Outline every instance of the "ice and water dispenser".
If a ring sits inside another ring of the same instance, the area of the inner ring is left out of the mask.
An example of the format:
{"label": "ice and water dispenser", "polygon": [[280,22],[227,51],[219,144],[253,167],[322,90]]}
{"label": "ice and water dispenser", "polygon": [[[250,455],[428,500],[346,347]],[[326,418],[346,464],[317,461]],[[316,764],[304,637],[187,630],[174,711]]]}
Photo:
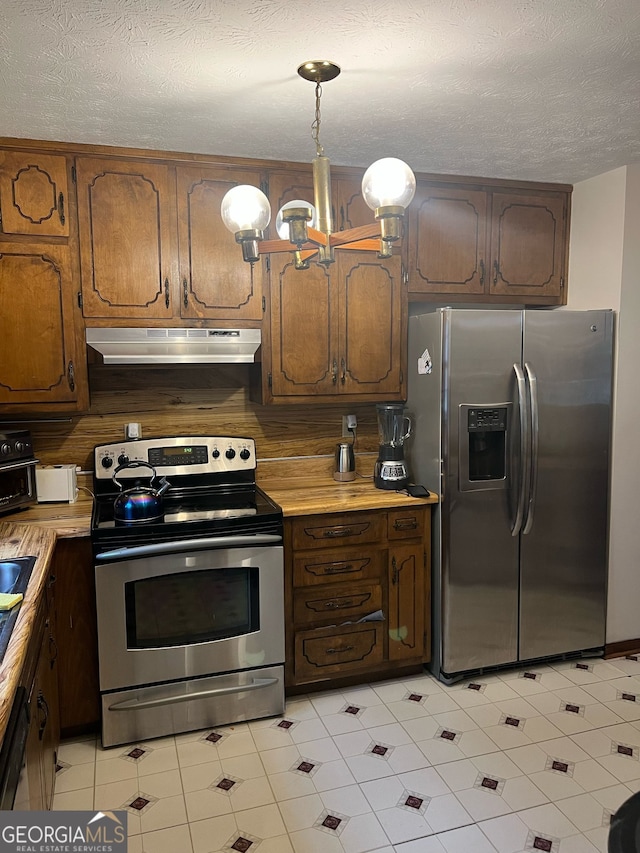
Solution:
{"label": "ice and water dispenser", "polygon": [[498,405],[482,406],[463,404],[459,410],[459,486],[461,491],[468,491],[507,488],[507,457],[510,402]]}

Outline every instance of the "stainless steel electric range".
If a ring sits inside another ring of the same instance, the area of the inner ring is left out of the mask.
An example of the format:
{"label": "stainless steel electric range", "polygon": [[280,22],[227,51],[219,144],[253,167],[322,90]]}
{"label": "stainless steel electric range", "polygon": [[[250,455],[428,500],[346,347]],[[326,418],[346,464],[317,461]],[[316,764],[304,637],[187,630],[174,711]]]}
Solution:
{"label": "stainless steel electric range", "polygon": [[[282,512],[255,483],[256,453],[252,438],[223,436],[181,436],[131,440],[95,446],[94,505],[91,528],[96,580],[100,685],[102,704],[102,742],[105,747],[164,735],[279,714],[284,711],[284,622]],[[147,521],[136,509],[148,499],[157,511]],[[163,477],[169,482],[168,490],[154,488]]]}

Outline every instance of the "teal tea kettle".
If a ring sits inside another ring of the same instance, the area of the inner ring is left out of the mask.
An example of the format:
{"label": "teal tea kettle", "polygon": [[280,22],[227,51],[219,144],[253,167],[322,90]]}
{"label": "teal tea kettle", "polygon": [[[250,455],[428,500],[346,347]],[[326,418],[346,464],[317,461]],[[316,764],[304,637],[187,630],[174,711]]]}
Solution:
{"label": "teal tea kettle", "polygon": [[[157,475],[154,467],[145,461],[129,461],[115,469],[112,476],[113,481],[121,490],[114,502],[114,518],[117,523],[139,523],[161,519],[164,513],[162,496],[169,489],[171,484],[164,477],[159,480],[159,488],[153,488],[152,484]],[[140,467],[150,468],[152,474],[149,486],[144,486],[136,479],[132,487],[125,489],[116,476],[120,472],[124,469],[138,468]]]}

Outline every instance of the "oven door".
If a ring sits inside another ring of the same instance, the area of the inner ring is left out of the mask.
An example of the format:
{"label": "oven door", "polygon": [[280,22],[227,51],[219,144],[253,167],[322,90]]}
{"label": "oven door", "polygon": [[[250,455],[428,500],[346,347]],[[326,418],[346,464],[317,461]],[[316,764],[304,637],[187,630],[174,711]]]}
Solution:
{"label": "oven door", "polygon": [[35,471],[37,459],[28,462],[22,461],[7,464],[0,466],[0,514],[9,512],[35,504],[36,500],[36,492]]}
{"label": "oven door", "polygon": [[283,547],[278,545],[160,553],[96,565],[96,583],[100,684],[101,692],[203,676],[254,669],[284,663]]}

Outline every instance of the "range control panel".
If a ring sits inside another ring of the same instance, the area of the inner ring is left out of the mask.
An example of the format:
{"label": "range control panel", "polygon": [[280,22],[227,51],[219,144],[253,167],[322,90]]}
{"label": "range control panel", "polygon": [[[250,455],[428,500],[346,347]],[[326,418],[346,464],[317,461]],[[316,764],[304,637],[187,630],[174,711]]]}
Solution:
{"label": "range control panel", "polygon": [[[251,438],[223,436],[192,436],[126,440],[116,443],[100,445],[95,448],[95,478],[99,480],[111,480],[114,470],[135,461],[147,463],[155,468],[157,475],[210,474],[249,471],[256,469],[255,441]],[[145,472],[136,466],[128,470],[125,466],[118,475],[118,479],[140,478]]]}

